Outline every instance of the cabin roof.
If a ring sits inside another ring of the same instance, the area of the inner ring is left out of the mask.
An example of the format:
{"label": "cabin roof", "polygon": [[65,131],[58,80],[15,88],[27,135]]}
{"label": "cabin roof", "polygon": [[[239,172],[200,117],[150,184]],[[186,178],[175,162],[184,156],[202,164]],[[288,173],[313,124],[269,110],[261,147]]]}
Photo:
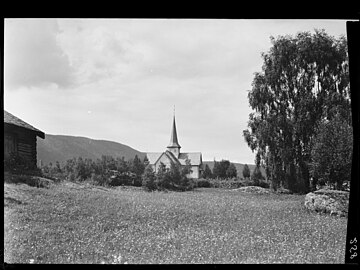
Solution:
{"label": "cabin roof", "polygon": [[20,119],[19,118],[4,110],[4,123],[13,125],[27,129],[35,132],[37,136],[38,136],[44,139],[45,137],[45,136],[44,132],[43,132],[29,124]]}

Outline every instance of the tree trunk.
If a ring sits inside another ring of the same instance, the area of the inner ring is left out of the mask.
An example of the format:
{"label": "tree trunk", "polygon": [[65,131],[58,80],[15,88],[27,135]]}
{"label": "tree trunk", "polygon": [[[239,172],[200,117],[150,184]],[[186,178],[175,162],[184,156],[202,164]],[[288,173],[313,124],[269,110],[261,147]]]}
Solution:
{"label": "tree trunk", "polygon": [[295,165],[293,161],[291,161],[289,165],[289,171],[287,175],[288,180],[287,178],[288,186],[289,190],[293,192],[297,192],[297,187],[296,189],[297,183],[297,178],[296,169]]}

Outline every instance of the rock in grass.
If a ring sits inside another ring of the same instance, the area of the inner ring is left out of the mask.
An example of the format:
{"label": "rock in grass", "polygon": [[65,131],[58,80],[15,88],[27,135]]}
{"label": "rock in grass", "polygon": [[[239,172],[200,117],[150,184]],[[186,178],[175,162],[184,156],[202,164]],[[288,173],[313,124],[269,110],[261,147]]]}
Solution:
{"label": "rock in grass", "polygon": [[283,194],[292,194],[292,193],[289,189],[281,188],[283,187],[279,188],[276,190],[276,193]]}
{"label": "rock in grass", "polygon": [[270,191],[264,188],[256,186],[245,186],[247,187],[242,187],[235,189],[232,190],[234,191],[238,191],[250,193],[263,194],[269,194],[270,192]]}
{"label": "rock in grass", "polygon": [[305,197],[305,207],[310,210],[313,211],[325,213],[332,215],[345,216],[346,218],[348,214],[349,192],[343,191],[322,189],[314,192],[308,193]]}
{"label": "rock in grass", "polygon": [[53,180],[38,176],[35,176],[23,174],[17,174],[5,173],[4,176],[4,181],[8,183],[19,184],[23,183],[33,187],[44,188],[49,188],[52,183],[54,182]]}

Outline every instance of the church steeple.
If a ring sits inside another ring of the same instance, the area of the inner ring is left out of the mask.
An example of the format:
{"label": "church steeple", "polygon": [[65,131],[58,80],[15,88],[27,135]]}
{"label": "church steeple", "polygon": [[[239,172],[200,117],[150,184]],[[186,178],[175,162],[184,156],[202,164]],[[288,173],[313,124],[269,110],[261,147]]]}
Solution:
{"label": "church steeple", "polygon": [[168,150],[172,152],[178,159],[178,157],[180,153],[180,149],[181,147],[178,142],[176,127],[175,118],[175,105],[174,107],[173,125],[172,127],[171,136],[171,137],[169,145],[167,146]]}

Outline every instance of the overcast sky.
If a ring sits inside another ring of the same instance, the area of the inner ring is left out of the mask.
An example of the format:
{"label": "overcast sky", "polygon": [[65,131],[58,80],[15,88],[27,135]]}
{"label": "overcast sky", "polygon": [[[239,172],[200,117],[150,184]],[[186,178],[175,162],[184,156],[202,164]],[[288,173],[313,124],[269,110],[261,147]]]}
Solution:
{"label": "overcast sky", "polygon": [[254,155],[243,140],[242,131],[247,128],[248,115],[252,111],[248,104],[247,92],[251,87],[254,72],[261,70],[262,62],[261,53],[270,49],[270,37],[287,34],[293,35],[300,31],[312,31],[322,29],[334,36],[346,35],[346,22],[341,20],[293,20],[162,19],[5,19],[4,69],[5,73],[4,109],[48,134],[80,136],[114,141],[125,144],[139,151],[150,152],[164,151],[170,140],[173,110],[175,104],[178,137],[182,152],[202,152],[203,160],[228,159],[233,162],[254,164]]}

